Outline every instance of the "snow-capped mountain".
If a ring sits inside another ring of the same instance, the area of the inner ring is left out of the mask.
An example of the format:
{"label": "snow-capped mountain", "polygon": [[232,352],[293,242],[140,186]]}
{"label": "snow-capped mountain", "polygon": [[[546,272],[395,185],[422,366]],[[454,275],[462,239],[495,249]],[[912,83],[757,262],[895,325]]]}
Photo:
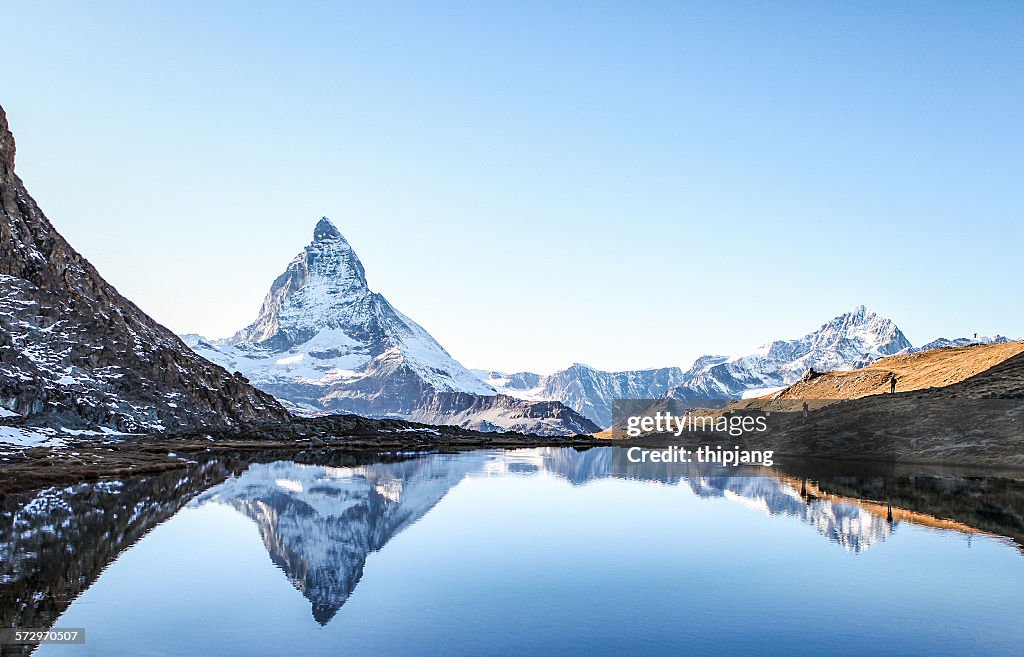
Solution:
{"label": "snow-capped mountain", "polygon": [[477,371],[485,382],[506,394],[534,400],[558,400],[595,422],[598,426],[607,427],[612,423],[612,401],[616,399],[657,399],[665,396],[670,390],[684,382],[682,370],[678,367],[616,372],[602,371],[586,365],[577,363],[564,370],[545,376],[524,372],[513,374],[504,374],[499,372]]}
{"label": "snow-capped mountain", "polygon": [[688,400],[734,398],[746,392],[776,388],[794,383],[809,369],[820,371],[848,370],[864,366],[880,358],[910,348],[911,344],[893,321],[883,317],[861,305],[829,321],[815,331],[795,340],[776,340],[762,346],[753,354],[735,357],[706,356],[698,359],[684,375],[685,383],[670,391],[670,396]]}
{"label": "snow-capped mountain", "polygon": [[[4,111],[0,107],[0,416],[6,424],[34,427],[136,431],[234,424],[288,419],[288,414],[276,400],[188,349],[182,341],[118,293],[52,226],[14,172],[15,144]],[[7,426],[8,435],[23,429]]]}
{"label": "snow-capped mountain", "polygon": [[543,392],[543,382],[545,377],[531,372],[505,373],[497,371],[492,371],[475,369],[470,371],[493,389],[524,399],[540,399]]}
{"label": "snow-capped mountain", "polygon": [[229,339],[215,342],[195,335],[182,336],[196,352],[246,376],[254,385],[297,407],[316,412],[346,412],[376,417],[390,416],[485,429],[503,428],[550,434],[585,433],[597,430],[590,422],[559,404],[541,404],[504,397],[457,362],[427,331],[394,308],[383,296],[368,289],[362,262],[340,232],[326,217],[315,225],[312,242],[299,253],[273,283],[256,320]]}
{"label": "snow-capped mountain", "polygon": [[909,354],[938,348],[959,347],[980,344],[1006,343],[1012,341],[1011,339],[1001,335],[995,335],[993,336],[978,336],[971,338],[964,337],[952,339],[946,338],[938,338],[920,347],[912,347],[908,349]]}
{"label": "snow-capped mountain", "polygon": [[313,617],[322,625],[326,624],[346,602],[360,580],[368,554],[380,549],[398,533],[421,518],[471,471],[479,469],[490,453],[476,452],[456,456],[436,455],[394,463],[380,463],[357,467],[328,467],[281,461],[272,463],[251,465],[244,473],[205,493],[191,503],[197,505],[212,502],[228,504],[255,521],[272,560],[311,603]]}
{"label": "snow-capped mountain", "polygon": [[657,399],[668,397],[685,400],[722,400],[773,389],[794,383],[810,368],[821,371],[853,369],[912,346],[894,322],[877,314],[861,305],[823,324],[819,329],[795,340],[778,340],[765,344],[753,354],[732,357],[711,355],[699,357],[686,372],[677,367],[621,372],[608,372],[577,364],[547,376],[524,372],[513,374],[482,370],[474,371],[485,383],[506,394],[527,399],[561,401],[603,427],[611,426],[612,402],[616,399]]}

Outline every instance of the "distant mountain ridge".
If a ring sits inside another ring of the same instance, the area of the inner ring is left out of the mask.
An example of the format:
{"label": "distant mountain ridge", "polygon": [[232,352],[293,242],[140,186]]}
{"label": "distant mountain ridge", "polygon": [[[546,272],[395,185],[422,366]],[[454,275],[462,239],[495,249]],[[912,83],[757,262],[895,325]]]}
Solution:
{"label": "distant mountain ridge", "polygon": [[977,344],[997,344],[1011,342],[1010,338],[1000,335],[992,336],[977,336],[970,338],[965,337],[952,339],[944,338],[938,338],[920,347],[911,347],[908,351],[912,353],[931,350],[932,349],[967,346]]}
{"label": "distant mountain ridge", "polygon": [[698,360],[684,376],[686,383],[669,392],[671,396],[680,399],[731,398],[751,390],[781,387],[795,382],[809,369],[820,371],[846,370],[861,367],[879,358],[897,353],[913,346],[894,322],[861,305],[830,320],[814,331],[794,340],[776,340],[764,345],[753,354],[732,358],[708,356]]}
{"label": "distant mountain ridge", "polygon": [[611,402],[616,399],[656,399],[666,396],[671,390],[685,383],[684,373],[679,367],[615,372],[602,371],[586,365],[577,363],[564,370],[545,376],[527,372],[508,374],[497,372],[478,371],[480,376],[485,376],[485,382],[506,394],[532,400],[558,400],[603,427],[611,423]]}
{"label": "distant mountain ridge", "polygon": [[243,374],[259,388],[299,408],[313,412],[352,413],[373,417],[400,417],[433,424],[453,424],[483,430],[507,429],[552,435],[596,432],[597,426],[558,402],[535,402],[502,395],[464,368],[422,327],[395,309],[384,297],[368,288],[362,263],[340,231],[325,216],[315,226],[312,239],[271,286],[255,321],[227,340],[208,340],[196,335],[183,336],[190,347],[203,356]]}
{"label": "distant mountain ridge", "polygon": [[620,372],[609,372],[578,364],[546,376],[525,372],[513,374],[481,370],[475,371],[487,384],[506,394],[537,400],[559,400],[603,427],[611,426],[613,399],[657,399],[667,397],[691,401],[733,399],[752,391],[777,388],[796,382],[810,367],[820,371],[850,369],[865,365],[879,358],[912,348],[911,344],[892,320],[883,317],[861,305],[830,320],[814,331],[794,340],[776,340],[764,345],[753,354],[733,357],[712,355],[702,356],[686,371],[676,367]]}

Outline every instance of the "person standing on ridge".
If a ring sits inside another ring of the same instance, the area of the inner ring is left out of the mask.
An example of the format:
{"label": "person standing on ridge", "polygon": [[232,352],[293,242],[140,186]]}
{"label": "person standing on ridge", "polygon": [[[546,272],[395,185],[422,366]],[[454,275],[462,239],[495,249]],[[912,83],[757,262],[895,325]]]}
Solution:
{"label": "person standing on ridge", "polygon": [[895,394],[896,390],[897,380],[895,373],[892,373],[890,379],[890,394]]}

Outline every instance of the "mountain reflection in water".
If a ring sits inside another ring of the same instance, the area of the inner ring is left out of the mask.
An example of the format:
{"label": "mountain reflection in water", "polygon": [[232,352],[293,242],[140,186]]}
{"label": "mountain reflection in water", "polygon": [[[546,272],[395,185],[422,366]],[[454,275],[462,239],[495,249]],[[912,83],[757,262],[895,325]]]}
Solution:
{"label": "mountain reflection in water", "polygon": [[231,505],[254,521],[273,561],[312,604],[313,617],[325,625],[347,601],[362,576],[366,558],[427,513],[456,485],[466,477],[520,475],[548,473],[580,486],[597,479],[614,478],[686,486],[702,498],[724,498],[775,516],[789,516],[809,525],[828,540],[856,555],[891,536],[900,521],[874,505],[849,498],[808,493],[806,482],[733,468],[710,468],[698,465],[631,463],[623,450],[615,448],[575,449],[539,448],[526,450],[419,456],[406,461],[347,467],[318,466],[284,461],[251,465],[244,473],[198,496],[192,506],[215,502]]}
{"label": "mountain reflection in water", "polygon": [[[314,619],[325,626],[347,602],[362,577],[367,558],[433,509],[456,485],[468,478],[555,476],[580,487],[597,479],[611,478],[671,486],[686,486],[699,497],[731,500],[770,515],[796,519],[855,557],[891,537],[904,521],[967,534],[979,531],[1000,536],[1019,549],[1024,530],[1017,509],[1024,508],[1024,486],[1019,480],[937,474],[831,479],[790,476],[767,470],[710,469],[705,466],[630,462],[622,449],[609,447],[584,450],[553,448],[379,457],[303,456],[304,464],[291,461],[245,462],[208,461],[183,471],[116,482],[86,483],[27,494],[11,494],[0,500],[0,616],[3,627],[49,627],[80,593],[89,587],[118,555],[187,505],[194,507],[215,503],[231,506],[254,522],[272,561],[311,604]],[[2,655],[27,654],[31,647],[4,646]]]}

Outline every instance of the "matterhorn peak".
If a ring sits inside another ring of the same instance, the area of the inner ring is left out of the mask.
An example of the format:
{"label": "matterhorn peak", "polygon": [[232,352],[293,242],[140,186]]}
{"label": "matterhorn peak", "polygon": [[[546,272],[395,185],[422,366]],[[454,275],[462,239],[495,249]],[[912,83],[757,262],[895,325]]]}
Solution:
{"label": "matterhorn peak", "polygon": [[291,347],[305,342],[323,328],[340,326],[354,313],[358,315],[364,308],[358,304],[372,294],[367,285],[363,266],[355,252],[334,224],[325,216],[316,223],[312,242],[293,258],[284,272],[273,283],[256,320],[230,338],[233,343],[249,342],[260,343],[270,341],[278,348]]}
{"label": "matterhorn peak", "polygon": [[[378,417],[402,417],[416,421],[553,434],[591,433],[599,428],[560,402],[515,400],[501,395],[458,362],[423,328],[394,308],[384,296],[369,289],[362,265],[353,248],[330,219],[323,217],[316,223],[312,242],[303,248],[273,282],[255,321],[223,343],[191,339],[196,350],[243,373],[256,386],[311,412],[354,413]],[[329,608],[317,620],[329,618]]]}
{"label": "matterhorn peak", "polygon": [[294,259],[292,265],[303,269],[302,285],[308,284],[312,279],[319,278],[329,285],[347,289],[349,293],[368,293],[363,266],[353,248],[330,219],[323,216],[317,223],[314,229],[313,241]]}
{"label": "matterhorn peak", "polygon": [[354,250],[335,225],[326,217],[322,217],[315,226],[313,240],[293,262],[303,263],[310,276],[332,280],[337,284],[362,290],[366,288],[365,273],[362,265]]}
{"label": "matterhorn peak", "polygon": [[324,216],[318,222],[314,229],[314,242],[330,239],[338,239],[345,241],[341,233],[334,224],[328,217]]}

